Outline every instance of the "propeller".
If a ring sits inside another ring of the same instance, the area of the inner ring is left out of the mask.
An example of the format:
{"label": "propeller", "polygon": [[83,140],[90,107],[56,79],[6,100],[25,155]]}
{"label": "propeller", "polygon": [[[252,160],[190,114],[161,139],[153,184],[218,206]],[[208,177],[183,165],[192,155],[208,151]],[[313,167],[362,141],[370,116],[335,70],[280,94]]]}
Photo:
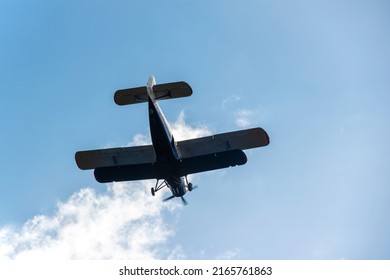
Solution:
{"label": "propeller", "polygon": [[[192,183],[188,183],[187,188],[190,192],[191,191],[198,188],[198,186],[197,185],[193,186]],[[163,198],[163,202],[165,202],[174,198],[176,196],[172,195],[168,197],[164,199]],[[188,205],[188,203],[186,199],[182,196],[181,197],[181,198],[183,205]]]}
{"label": "propeller", "polygon": [[183,204],[183,205],[187,205],[188,203],[183,196],[181,197]]}
{"label": "propeller", "polygon": [[173,196],[168,197],[164,199],[163,198],[163,202],[165,202],[174,198],[176,196],[171,195]]}
{"label": "propeller", "polygon": [[[163,199],[163,202],[165,202],[174,198],[176,196],[171,195],[173,196],[166,197],[168,198]],[[181,199],[183,203],[183,205],[187,205],[188,203],[184,197],[182,195]]]}

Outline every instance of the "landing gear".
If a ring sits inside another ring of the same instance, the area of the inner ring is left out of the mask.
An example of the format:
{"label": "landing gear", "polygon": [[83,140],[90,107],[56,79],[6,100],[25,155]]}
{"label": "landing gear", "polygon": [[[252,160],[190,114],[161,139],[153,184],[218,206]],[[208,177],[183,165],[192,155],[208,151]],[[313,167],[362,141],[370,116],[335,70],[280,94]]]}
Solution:
{"label": "landing gear", "polygon": [[193,190],[193,186],[192,183],[189,183],[188,180],[187,176],[185,176],[186,184],[187,182],[187,187],[188,191],[192,191]]}
{"label": "landing gear", "polygon": [[151,192],[152,196],[155,196],[155,193],[165,187],[169,185],[167,183],[164,179],[163,182],[159,184],[159,180],[157,180],[155,187],[153,187],[151,188]]}

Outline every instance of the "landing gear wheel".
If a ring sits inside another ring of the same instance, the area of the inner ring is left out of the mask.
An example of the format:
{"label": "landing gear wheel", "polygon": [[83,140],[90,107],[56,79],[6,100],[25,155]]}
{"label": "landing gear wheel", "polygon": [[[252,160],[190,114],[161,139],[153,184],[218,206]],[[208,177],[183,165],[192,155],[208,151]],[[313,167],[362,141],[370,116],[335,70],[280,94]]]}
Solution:
{"label": "landing gear wheel", "polygon": [[188,186],[187,187],[189,191],[192,191],[193,190],[192,183],[188,183]]}
{"label": "landing gear wheel", "polygon": [[153,187],[152,186],[151,191],[152,196],[155,196],[155,191]]}

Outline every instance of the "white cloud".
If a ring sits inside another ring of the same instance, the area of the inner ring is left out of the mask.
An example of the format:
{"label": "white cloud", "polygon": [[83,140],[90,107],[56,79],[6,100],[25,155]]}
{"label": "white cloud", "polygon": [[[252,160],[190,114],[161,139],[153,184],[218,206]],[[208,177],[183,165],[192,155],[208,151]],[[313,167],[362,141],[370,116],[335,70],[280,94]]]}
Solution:
{"label": "white cloud", "polygon": [[223,109],[230,103],[239,101],[241,99],[240,96],[236,95],[230,95],[230,96],[224,99],[221,104],[221,108]]}
{"label": "white cloud", "polygon": [[164,203],[158,198],[151,197],[146,189],[150,188],[154,182],[148,181],[121,183],[115,183],[109,186],[104,194],[97,194],[93,189],[85,188],[74,194],[65,202],[58,204],[57,209],[53,215],[38,215],[27,221],[21,229],[4,228],[0,230],[0,258],[21,259],[146,259],[165,258],[163,250],[159,250],[159,246],[168,240],[174,233],[173,229],[164,223],[162,212],[166,210],[171,211],[181,205],[176,203]]}
{"label": "white cloud", "polygon": [[237,126],[241,128],[245,128],[249,127],[252,124],[254,113],[255,115],[254,111],[247,109],[238,109],[235,114],[236,114],[236,117],[235,122]]}
{"label": "white cloud", "polygon": [[211,135],[211,131],[208,126],[202,125],[196,127],[193,127],[185,123],[185,115],[183,111],[181,111],[176,121],[170,125],[171,127],[172,133],[174,136],[176,141],[180,141],[182,140],[196,138]]}
{"label": "white cloud", "polygon": [[253,110],[242,108],[239,109],[235,111],[235,124],[240,128],[247,128],[251,126],[256,125],[265,121],[268,116],[268,112],[265,108],[259,107],[258,108]]}
{"label": "white cloud", "polygon": [[148,145],[152,144],[151,141],[150,136],[148,136],[141,134],[136,134],[131,142],[129,142],[127,146],[133,146],[144,145]]}
{"label": "white cloud", "polygon": [[[183,140],[196,138],[211,135],[211,131],[209,127],[205,125],[192,126],[187,124],[185,121],[185,115],[184,111],[181,111],[176,121],[172,123],[169,123],[172,133],[175,139],[175,141],[179,141]],[[149,135],[140,134],[136,134],[131,142],[129,142],[127,146],[143,145],[147,145],[151,144],[151,140]]]}
{"label": "white cloud", "polygon": [[[106,191],[99,194],[90,188],[85,188],[75,193],[65,202],[59,202],[55,211],[52,215],[37,215],[29,220],[20,228],[4,227],[0,229],[0,259],[158,259],[172,259],[185,258],[179,244],[171,249],[164,248],[164,244],[175,234],[173,226],[166,223],[162,213],[171,212],[183,205],[178,201],[162,202],[160,196],[152,197],[149,191],[154,184],[154,180],[109,184]],[[173,133],[179,139],[192,138],[211,134],[207,127],[193,127],[185,123],[185,114],[181,112],[176,122],[172,124]],[[136,144],[145,144],[148,138],[142,135],[136,135],[132,141]]]}
{"label": "white cloud", "polygon": [[237,249],[233,249],[235,250],[228,250],[217,256],[216,259],[224,260],[228,260],[237,258],[239,254],[239,250]]}

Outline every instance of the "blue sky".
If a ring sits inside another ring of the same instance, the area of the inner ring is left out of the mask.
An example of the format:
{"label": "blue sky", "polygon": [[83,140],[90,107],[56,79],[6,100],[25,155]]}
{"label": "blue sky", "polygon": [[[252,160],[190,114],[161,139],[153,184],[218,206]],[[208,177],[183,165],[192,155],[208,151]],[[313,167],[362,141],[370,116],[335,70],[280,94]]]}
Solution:
{"label": "blue sky", "polygon": [[[245,1],[104,1],[1,1],[0,6],[0,175],[0,257],[54,256],[65,258],[167,258],[207,259],[222,258],[253,259],[390,259],[390,254],[390,197],[389,148],[390,136],[389,115],[390,63],[389,4],[385,1]],[[181,208],[180,201],[162,204],[158,198],[149,198],[149,182],[109,185],[96,183],[91,172],[79,170],[74,161],[74,153],[79,150],[128,145],[135,135],[149,136],[146,106],[117,107],[112,100],[114,91],[121,88],[142,86],[152,73],[160,83],[185,80],[195,91],[191,97],[159,103],[176,132],[217,133],[255,126],[263,127],[270,134],[271,146],[248,151],[248,163],[243,166],[194,176],[192,180],[199,188],[186,196],[190,205]],[[91,236],[91,246],[76,250],[73,245],[78,233],[82,236]],[[107,213],[117,216],[116,231],[98,234],[100,228],[109,227]],[[140,233],[161,233],[161,238],[138,243]],[[95,248],[106,240],[105,255]]]}

